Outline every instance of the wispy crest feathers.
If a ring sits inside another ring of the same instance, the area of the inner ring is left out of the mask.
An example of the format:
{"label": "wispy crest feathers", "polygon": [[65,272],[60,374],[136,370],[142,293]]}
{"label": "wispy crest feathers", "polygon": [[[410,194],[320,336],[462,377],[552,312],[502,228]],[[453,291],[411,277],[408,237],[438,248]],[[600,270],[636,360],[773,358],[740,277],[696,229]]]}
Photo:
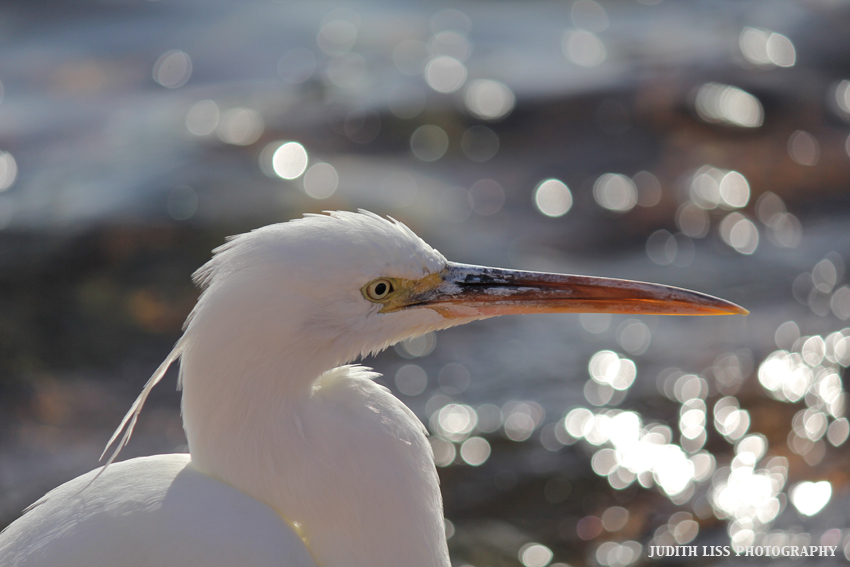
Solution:
{"label": "wispy crest feathers", "polygon": [[445,257],[426,243],[405,224],[391,217],[385,218],[366,210],[361,209],[357,212],[345,211],[325,211],[321,213],[307,213],[301,218],[259,228],[243,234],[228,237],[227,242],[213,250],[213,257],[193,274],[193,281],[202,290],[206,290],[220,277],[238,270],[248,264],[252,254],[261,250],[269,237],[296,240],[310,233],[326,235],[336,233],[344,240],[357,238],[365,245],[370,245],[383,249],[388,255],[393,250],[404,249],[410,256],[417,255],[434,272],[447,263]]}
{"label": "wispy crest feathers", "polygon": [[[177,360],[185,348],[187,339],[185,335],[178,342],[166,358],[152,375],[111,437],[99,459],[101,461],[114,443],[115,448],[98,474],[92,482],[112,463],[130,439],[139,415],[146,400],[154,386],[161,381],[169,367]],[[117,445],[115,443],[123,430],[123,435]]]}

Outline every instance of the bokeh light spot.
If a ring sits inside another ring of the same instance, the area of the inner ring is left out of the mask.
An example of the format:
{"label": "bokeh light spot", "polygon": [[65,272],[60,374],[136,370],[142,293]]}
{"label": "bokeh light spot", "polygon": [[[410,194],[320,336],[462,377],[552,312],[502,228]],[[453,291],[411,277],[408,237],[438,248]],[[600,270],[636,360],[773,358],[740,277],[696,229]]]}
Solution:
{"label": "bokeh light spot", "polygon": [[470,187],[469,192],[470,203],[474,212],[481,215],[486,216],[493,215],[501,210],[505,202],[505,194],[503,189],[500,184],[493,180],[489,179],[482,179],[477,181]]}
{"label": "bokeh light spot", "polygon": [[847,441],[848,437],[850,434],[850,423],[847,418],[842,417],[833,421],[830,425],[827,431],[827,439],[832,445],[836,447],[840,446]]}
{"label": "bokeh light spot", "polygon": [[406,358],[417,358],[424,357],[431,353],[436,346],[437,342],[436,336],[434,332],[428,332],[421,336],[407,339],[395,345],[395,350],[402,356]]}
{"label": "bokeh light spot", "polygon": [[178,88],[186,84],[190,77],[192,72],[192,63],[189,55],[182,51],[178,50],[172,50],[161,55],[156,62],[153,69],[153,77],[156,82],[167,88]]}
{"label": "bokeh light spot", "polygon": [[431,59],[426,65],[424,71],[424,76],[427,84],[434,90],[441,93],[450,93],[459,89],[465,81],[467,76],[467,70],[464,64],[460,61],[452,57],[446,56],[439,56]]}
{"label": "bokeh light spot", "polygon": [[760,67],[770,68],[775,66],[784,67],[792,67],[796,62],[796,51],[793,44],[789,38],[781,34],[766,29],[746,27],[739,37],[739,45],[743,56],[750,63]]}
{"label": "bokeh light spot", "polygon": [[411,150],[416,157],[423,161],[435,161],[442,157],[448,149],[449,143],[449,138],[445,131],[441,128],[435,125],[423,125],[416,129],[411,136],[410,141]]}
{"label": "bokeh light spot", "polygon": [[317,163],[309,167],[304,175],[303,184],[305,192],[311,197],[315,199],[325,199],[334,194],[338,186],[339,180],[338,174],[335,168],[331,165],[327,163]]}
{"label": "bokeh light spot", "polygon": [[[704,238],[708,233],[710,225],[710,219],[708,213],[701,207],[691,201],[687,201],[679,207],[676,213],[675,220],[677,225],[682,232],[689,237],[694,238]],[[666,263],[672,263],[671,259]]]}
{"label": "bokeh light spot", "polygon": [[638,195],[637,188],[634,183],[629,177],[620,174],[606,173],[599,177],[594,184],[593,191],[594,198],[599,205],[609,210],[617,212],[626,212],[634,208],[638,201]]}
{"label": "bokeh light spot", "polygon": [[437,436],[433,436],[429,438],[436,466],[443,467],[449,466],[456,458],[457,451],[455,446],[452,442]]}
{"label": "bokeh light spot", "polygon": [[674,235],[664,229],[659,229],[651,234],[648,238],[646,244],[646,252],[651,261],[659,265],[667,265],[672,264],[676,257],[678,250],[678,246]]}
{"label": "bokeh light spot", "polygon": [[813,516],[822,510],[830,500],[832,495],[832,487],[830,481],[821,481],[819,482],[803,482],[796,485],[790,492],[791,501],[801,514],[808,516]]}
{"label": "bokeh light spot", "polygon": [[[622,358],[612,351],[605,350],[597,352],[590,360],[588,367],[591,378],[597,383],[610,386],[617,390],[625,390],[631,386],[636,376],[636,368],[633,362],[626,358]],[[640,331],[640,348],[644,348],[643,343],[648,344],[649,340],[648,335],[649,331],[647,327],[646,335]]]}
{"label": "bokeh light spot", "polygon": [[740,208],[746,206],[749,201],[750,195],[750,189],[749,184],[744,176],[736,171],[728,171],[722,178],[719,184],[719,188],[720,196],[726,206],[730,208]]}
{"label": "bokeh light spot", "polygon": [[259,112],[251,109],[237,107],[230,109],[223,113],[217,128],[218,137],[224,142],[230,144],[244,146],[252,144],[260,138],[264,130],[264,122]]}
{"label": "bokeh light spot", "polygon": [[612,319],[612,315],[608,313],[583,313],[579,315],[580,325],[587,331],[594,334],[601,334],[608,330],[611,324]]}
{"label": "bokeh light spot", "polygon": [[759,219],[764,224],[768,225],[775,216],[786,213],[786,208],[783,200],[776,194],[768,191],[762,194],[756,203],[756,212]]}
{"label": "bokeh light spot", "polygon": [[777,328],[774,336],[776,345],[781,349],[790,350],[800,337],[800,333],[799,326],[793,321],[786,321]]}
{"label": "bokeh light spot", "polygon": [[186,117],[186,126],[188,131],[192,134],[198,136],[206,136],[214,133],[220,121],[220,112],[217,104],[211,100],[201,100],[194,104],[189,110]]}
{"label": "bokeh light spot", "polygon": [[745,410],[740,409],[738,401],[735,397],[727,396],[717,401],[714,406],[714,423],[716,430],[727,438],[734,441],[742,437],[748,431],[750,424],[749,413]]}
{"label": "bokeh light spot", "polygon": [[603,529],[603,525],[600,519],[595,516],[586,516],[579,520],[576,526],[576,531],[579,538],[586,541],[594,539],[602,533]]}
{"label": "bokeh light spot", "polygon": [[429,421],[430,429],[437,434],[454,442],[461,442],[468,437],[477,424],[477,415],[474,409],[469,406],[460,404],[449,403],[433,413]]}
{"label": "bokeh light spot", "polygon": [[766,49],[768,57],[773,64],[780,67],[791,67],[795,65],[796,61],[796,51],[794,46],[789,38],[779,33],[772,32],[767,40]]}
{"label": "bokeh light spot", "polygon": [[295,179],[302,175],[307,168],[308,160],[308,155],[304,147],[299,142],[287,142],[282,144],[278,142],[277,147],[272,155],[271,162],[274,173],[280,177],[287,180]]}
{"label": "bokeh light spot", "polygon": [[639,560],[643,549],[639,543],[634,541],[628,541],[620,543],[610,541],[602,543],[596,550],[595,555],[596,562],[603,567],[625,567]]}
{"label": "bokeh light spot", "polygon": [[545,215],[551,217],[558,217],[562,216],[568,212],[572,206],[573,202],[572,195],[568,187],[562,181],[555,179],[547,179],[540,183],[535,190],[534,195],[534,202],[539,211]]}
{"label": "bokeh light spot", "polygon": [[14,184],[17,178],[18,172],[17,164],[13,156],[9,152],[0,151],[0,192],[7,190]]}
{"label": "bokeh light spot", "polygon": [[535,423],[531,414],[523,408],[514,408],[514,410],[507,412],[503,423],[506,436],[513,441],[519,442],[527,440],[533,432],[535,427]]}
{"label": "bokeh light spot", "polygon": [[[842,80],[834,86],[834,104],[840,115],[846,120],[850,120],[850,80]],[[848,137],[848,148],[850,148],[850,137]]]}
{"label": "bokeh light spot", "polygon": [[846,320],[850,319],[850,286],[845,285],[837,289],[832,296],[830,300],[830,306],[831,310],[836,317],[842,320]]}
{"label": "bokeh light spot", "polygon": [[538,543],[528,543],[521,548],[518,555],[520,560],[525,567],[546,567],[551,561],[553,557],[553,552],[547,547]]}
{"label": "bokeh light spot", "polygon": [[630,515],[627,509],[619,506],[614,506],[605,510],[601,517],[603,525],[606,531],[613,532],[619,531],[625,527],[629,519]]}
{"label": "bokeh light spot", "polygon": [[505,117],[513,110],[515,103],[515,97],[511,89],[501,82],[489,80],[479,79],[470,83],[466,90],[465,97],[466,106],[471,113],[479,119],[492,121],[499,120]]}
{"label": "bokeh light spot", "polygon": [[357,13],[348,9],[340,9],[331,13],[325,18],[317,35],[317,43],[320,49],[326,54],[333,57],[341,55],[349,51],[354,45],[357,39],[360,19]]}
{"label": "bokeh light spot", "polygon": [[752,128],[762,126],[764,113],[761,103],[755,96],[736,87],[714,83],[707,83],[700,88],[697,93],[695,103],[697,113],[704,120],[708,122],[720,122],[740,127]]}
{"label": "bokeh light spot", "polygon": [[463,442],[460,450],[461,458],[468,464],[474,466],[479,466],[485,462],[489,457],[491,450],[489,442],[485,439],[481,437],[470,437]]}
{"label": "bokeh light spot", "polygon": [[600,38],[590,31],[578,29],[580,30],[567,30],[562,37],[562,51],[567,59],[577,65],[588,68],[596,67],[602,64],[607,57],[607,52],[604,44]]}
{"label": "bokeh light spot", "polygon": [[720,222],[720,232],[722,239],[739,253],[748,255],[754,253],[758,246],[759,240],[759,235],[758,230],[754,223],[739,213],[730,213]]}
{"label": "bokeh light spot", "polygon": [[645,353],[650,344],[652,334],[648,326],[641,321],[634,319],[628,319],[621,324],[617,330],[617,341],[624,350],[630,354],[635,355],[639,355]]}
{"label": "bokeh light spot", "polygon": [[816,139],[810,134],[804,131],[798,130],[791,135],[788,142],[788,152],[792,159],[800,165],[809,166],[813,166],[818,163],[820,155],[820,146]]}
{"label": "bokeh light spot", "polygon": [[416,396],[424,392],[428,384],[428,378],[426,373],[420,366],[413,364],[409,364],[403,366],[397,370],[394,380],[397,388],[402,393],[409,396]]}

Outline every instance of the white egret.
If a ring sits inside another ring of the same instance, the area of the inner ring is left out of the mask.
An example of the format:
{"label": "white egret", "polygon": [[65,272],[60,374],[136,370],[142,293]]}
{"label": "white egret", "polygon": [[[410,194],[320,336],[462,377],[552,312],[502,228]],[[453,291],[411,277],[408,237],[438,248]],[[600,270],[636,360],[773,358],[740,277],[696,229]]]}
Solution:
{"label": "white egret", "polygon": [[1,567],[234,566],[320,566],[329,567],[450,566],[438,479],[424,427],[411,411],[381,385],[367,368],[345,365],[410,337],[506,313],[593,312],[708,315],[746,313],[741,307],[710,296],[671,287],[622,280],[504,270],[451,263],[402,224],[367,213],[335,212],[268,226],[229,240],[194,276],[203,291],[176,346],[150,380],[117,431],[117,452],[127,441],[148,393],[179,357],[183,420],[191,454],[131,459],[79,477],[51,491],[0,535]]}

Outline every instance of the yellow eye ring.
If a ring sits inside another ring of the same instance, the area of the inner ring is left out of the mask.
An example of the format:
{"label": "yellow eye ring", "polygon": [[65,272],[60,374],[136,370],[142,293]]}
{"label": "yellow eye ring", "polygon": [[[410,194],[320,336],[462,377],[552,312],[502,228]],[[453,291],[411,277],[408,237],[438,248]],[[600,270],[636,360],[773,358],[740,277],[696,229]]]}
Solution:
{"label": "yellow eye ring", "polygon": [[364,294],[369,300],[377,302],[385,299],[396,290],[392,281],[382,278],[369,283],[364,289]]}

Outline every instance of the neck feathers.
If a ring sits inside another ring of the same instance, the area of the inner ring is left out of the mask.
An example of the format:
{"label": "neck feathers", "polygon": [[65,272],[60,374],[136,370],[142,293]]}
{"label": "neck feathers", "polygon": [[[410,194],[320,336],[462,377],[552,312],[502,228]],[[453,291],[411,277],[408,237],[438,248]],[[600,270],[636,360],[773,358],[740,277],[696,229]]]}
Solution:
{"label": "neck feathers", "polygon": [[324,368],[332,361],[321,362],[296,344],[269,350],[264,345],[230,339],[226,343],[206,342],[196,337],[182,354],[183,406],[184,421],[193,461],[199,468],[272,506],[288,521],[298,526],[316,561],[326,567],[341,565],[374,567],[404,564],[422,566],[445,567],[449,566],[438,481],[424,427],[410,411],[385,388],[372,382],[375,375],[359,367]]}

